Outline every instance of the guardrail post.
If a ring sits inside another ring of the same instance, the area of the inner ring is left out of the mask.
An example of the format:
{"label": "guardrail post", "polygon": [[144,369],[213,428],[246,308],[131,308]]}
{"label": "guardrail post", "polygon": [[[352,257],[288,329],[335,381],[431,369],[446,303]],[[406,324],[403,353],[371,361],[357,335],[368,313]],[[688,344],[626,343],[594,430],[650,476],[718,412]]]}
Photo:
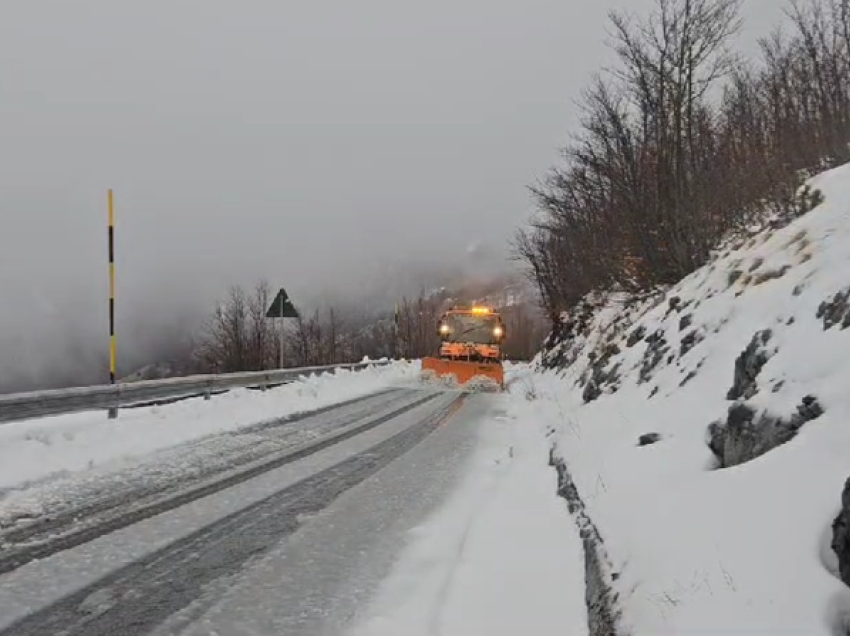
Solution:
{"label": "guardrail post", "polygon": [[213,385],[213,381],[214,380],[210,379],[205,382],[203,396],[204,394],[204,400],[211,400],[211,394]]}
{"label": "guardrail post", "polygon": [[108,419],[116,419],[118,415],[118,406],[121,401],[121,392],[120,385],[116,384],[112,384],[113,389],[110,393],[110,404],[108,410]]}

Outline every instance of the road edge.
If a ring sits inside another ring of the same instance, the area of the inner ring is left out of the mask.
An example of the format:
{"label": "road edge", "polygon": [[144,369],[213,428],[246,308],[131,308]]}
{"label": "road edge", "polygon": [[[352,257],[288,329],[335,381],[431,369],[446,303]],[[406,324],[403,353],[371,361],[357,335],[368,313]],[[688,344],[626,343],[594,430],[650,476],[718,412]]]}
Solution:
{"label": "road edge", "polygon": [[613,569],[604,546],[604,541],[598,529],[587,513],[585,504],[570,474],[567,463],[555,454],[555,448],[550,448],[550,465],[556,470],[558,477],[557,495],[565,500],[581,537],[584,555],[585,577],[585,600],[587,612],[588,632],[590,636],[626,636],[626,632],[620,627],[621,611],[617,606],[619,595],[613,588],[613,583],[618,576]]}

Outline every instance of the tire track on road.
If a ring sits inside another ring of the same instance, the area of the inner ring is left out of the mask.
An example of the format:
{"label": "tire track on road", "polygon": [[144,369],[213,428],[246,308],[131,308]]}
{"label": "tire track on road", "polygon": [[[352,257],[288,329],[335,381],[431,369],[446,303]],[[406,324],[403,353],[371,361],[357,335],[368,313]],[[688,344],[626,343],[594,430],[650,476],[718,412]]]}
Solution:
{"label": "tire track on road", "polygon": [[[23,528],[16,536],[12,533],[0,536],[6,544],[0,549],[0,574],[8,573],[36,559],[41,559],[88,542],[101,536],[215,493],[315,453],[380,425],[437,397],[438,393],[432,393],[404,403],[400,406],[379,416],[370,418],[370,409],[352,414],[349,420],[338,425],[337,431],[296,447],[277,452],[234,470],[220,472],[202,481],[195,481],[187,488],[175,492],[173,487],[167,492],[158,491],[135,496],[130,505],[126,504],[128,494],[124,494],[119,501],[87,508],[71,510],[44,523]],[[14,537],[19,543],[9,543]]]}
{"label": "tire track on road", "polygon": [[[300,525],[299,517],[319,512],[344,492],[368,478],[412,448],[435,430],[461,407],[465,395],[459,394],[448,403],[427,414],[417,422],[367,450],[350,457],[192,534],[19,621],[0,632],[0,636],[142,636],[173,614],[202,597],[205,589],[216,580],[239,573],[248,562],[261,556],[284,536],[295,531]],[[428,396],[419,403],[424,404],[437,396]]]}

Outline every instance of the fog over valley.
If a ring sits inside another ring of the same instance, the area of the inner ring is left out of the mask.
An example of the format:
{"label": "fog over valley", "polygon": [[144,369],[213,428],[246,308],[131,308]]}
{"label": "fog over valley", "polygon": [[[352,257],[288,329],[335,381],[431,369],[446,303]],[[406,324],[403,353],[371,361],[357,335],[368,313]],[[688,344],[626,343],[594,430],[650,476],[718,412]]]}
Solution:
{"label": "fog over valley", "polygon": [[[650,6],[651,1],[477,0],[401,3],[390,0],[319,3],[209,0],[205,2],[10,1],[4,5],[0,33],[0,392],[103,382],[108,378],[107,189],[114,189],[116,210],[117,329],[120,373],[174,353],[235,284],[250,288],[262,280],[285,287],[298,305],[307,309],[335,305],[376,312],[391,308],[395,298],[466,277],[516,272],[509,241],[534,210],[526,187],[547,172],[578,116],[573,101],[593,73],[611,54],[602,38],[609,9]],[[774,22],[777,11],[770,0],[753,0],[745,6],[749,30]]]}

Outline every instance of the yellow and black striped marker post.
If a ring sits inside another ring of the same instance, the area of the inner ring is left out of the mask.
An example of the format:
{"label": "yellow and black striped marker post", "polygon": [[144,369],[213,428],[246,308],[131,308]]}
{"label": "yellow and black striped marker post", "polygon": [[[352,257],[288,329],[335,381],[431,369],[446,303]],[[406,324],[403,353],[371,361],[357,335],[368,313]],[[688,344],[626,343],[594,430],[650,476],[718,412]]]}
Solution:
{"label": "yellow and black striped marker post", "polygon": [[[108,247],[109,269],[109,304],[110,360],[109,364],[110,384],[115,386],[116,380],[116,350],[115,327],[115,269],[114,258],[115,254],[114,245],[114,202],[112,189],[108,189]],[[110,407],[108,414],[109,419],[113,419],[117,417],[117,407]]]}

